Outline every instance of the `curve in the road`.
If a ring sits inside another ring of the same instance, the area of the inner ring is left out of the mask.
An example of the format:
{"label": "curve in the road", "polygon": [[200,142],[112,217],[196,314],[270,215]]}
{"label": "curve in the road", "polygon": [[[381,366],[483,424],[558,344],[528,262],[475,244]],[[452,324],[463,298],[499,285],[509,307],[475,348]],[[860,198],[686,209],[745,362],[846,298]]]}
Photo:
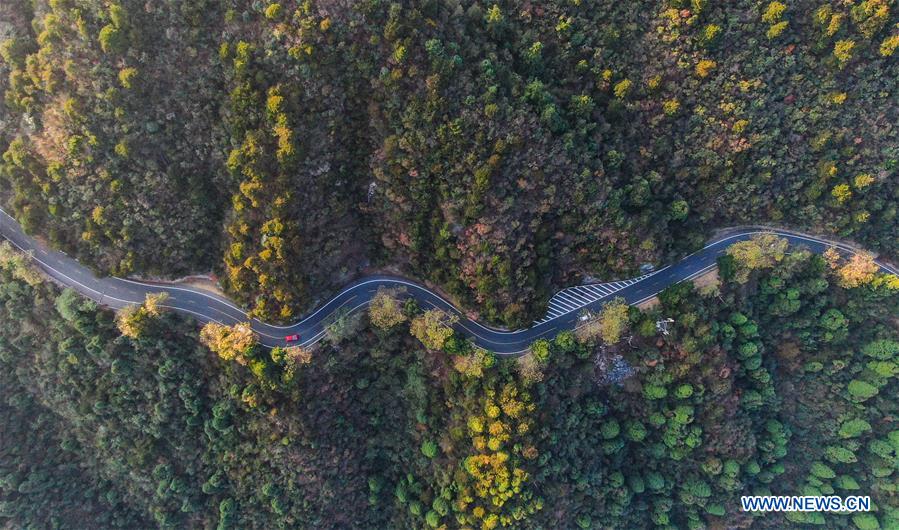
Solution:
{"label": "curve in the road", "polygon": [[[459,317],[454,329],[468,336],[476,345],[502,355],[523,354],[536,339],[554,337],[559,331],[576,328],[583,310],[595,311],[612,298],[621,297],[631,304],[637,304],[654,296],[667,287],[681,281],[692,279],[715,266],[717,258],[733,243],[750,238],[757,233],[774,233],[795,245],[807,247],[813,252],[822,253],[829,248],[835,248],[844,255],[857,254],[856,250],[849,246],[786,230],[772,229],[742,229],[713,241],[698,251],[663,269],[629,280],[583,285],[562,289],[550,299],[546,315],[526,329],[507,331],[491,328],[471,319],[442,297],[418,283],[401,277],[382,275],[368,276],[348,285],[335,296],[297,323],[286,326],[271,325],[248,317],[246,313],[227,298],[200,289],[111,277],[99,279],[87,268],[63,253],[47,248],[24,233],[16,220],[0,209],[0,233],[15,246],[30,255],[42,270],[58,282],[75,290],[99,303],[116,309],[143,302],[147,294],[165,292],[169,295],[165,307],[193,316],[201,321],[228,324],[249,321],[265,346],[285,345],[285,335],[300,334],[300,345],[312,345],[323,337],[330,318],[339,310],[353,312],[366,306],[380,288],[401,288],[406,296],[414,298],[424,309],[437,308]],[[883,262],[876,262],[882,272],[899,275],[895,268]]]}

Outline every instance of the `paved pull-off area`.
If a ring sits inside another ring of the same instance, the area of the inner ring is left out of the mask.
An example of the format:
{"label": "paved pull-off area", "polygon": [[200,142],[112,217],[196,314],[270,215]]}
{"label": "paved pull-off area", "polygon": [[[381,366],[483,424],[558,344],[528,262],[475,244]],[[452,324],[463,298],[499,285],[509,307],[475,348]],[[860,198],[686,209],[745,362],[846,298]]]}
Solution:
{"label": "paved pull-off area", "polygon": [[[61,252],[49,249],[24,233],[16,220],[0,209],[0,233],[16,247],[30,254],[39,267],[60,283],[103,305],[118,309],[128,305],[142,303],[148,293],[165,292],[169,294],[165,307],[190,315],[203,322],[213,321],[229,325],[249,320],[262,343],[268,346],[285,345],[285,335],[301,334],[300,345],[310,345],[320,340],[331,317],[339,310],[355,311],[367,306],[380,287],[404,289],[404,295],[414,298],[424,309],[437,308],[460,317],[454,328],[468,337],[477,345],[501,355],[521,354],[538,338],[552,338],[560,331],[576,328],[582,310],[598,311],[606,301],[619,296],[632,305],[645,301],[671,285],[697,276],[713,267],[729,245],[761,233],[774,233],[796,246],[803,246],[816,253],[822,253],[832,246],[846,256],[857,252],[851,247],[784,230],[742,229],[715,240],[702,249],[669,266],[652,273],[628,280],[571,287],[561,290],[550,299],[547,314],[527,328],[515,331],[502,331],[488,327],[466,317],[461,311],[429,289],[410,280],[399,277],[380,275],[366,277],[348,285],[335,296],[299,322],[286,326],[271,325],[248,317],[245,312],[228,299],[200,289],[110,277],[98,278],[86,267]],[[899,271],[889,265],[877,262],[883,272],[899,275]]]}

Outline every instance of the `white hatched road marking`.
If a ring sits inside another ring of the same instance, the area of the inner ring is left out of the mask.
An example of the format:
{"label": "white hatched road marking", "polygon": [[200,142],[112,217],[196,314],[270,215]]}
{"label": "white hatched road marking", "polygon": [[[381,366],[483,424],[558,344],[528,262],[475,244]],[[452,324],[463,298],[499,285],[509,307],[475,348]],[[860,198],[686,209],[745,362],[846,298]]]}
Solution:
{"label": "white hatched road marking", "polygon": [[571,306],[576,304],[571,298],[564,293],[557,293],[554,298],[557,303],[566,307],[566,308],[570,308]]}
{"label": "white hatched road marking", "polygon": [[576,290],[584,296],[592,301],[594,301],[598,298],[595,292],[583,286],[575,288]]}
{"label": "white hatched road marking", "polygon": [[581,303],[579,305],[589,304],[592,300],[584,296],[577,293],[572,290],[567,293],[570,297],[576,300]]}
{"label": "white hatched road marking", "polygon": [[555,297],[555,304],[561,306],[570,311],[576,309],[577,305],[566,299],[562,299],[559,297]]}
{"label": "white hatched road marking", "polygon": [[570,303],[572,301],[571,300],[567,292],[563,291],[557,293],[556,294],[553,298],[556,300],[561,301],[566,301]]}
{"label": "white hatched road marking", "polygon": [[560,307],[551,300],[548,304],[548,310],[550,314],[554,313],[559,314],[561,314],[565,312],[564,308]]}
{"label": "white hatched road marking", "polygon": [[591,302],[588,300],[584,300],[584,298],[574,293],[568,293],[569,302],[574,303],[578,308],[588,304]]}
{"label": "white hatched road marking", "polygon": [[596,292],[600,297],[604,297],[608,295],[609,293],[600,286],[598,285],[590,286],[590,288]]}
{"label": "white hatched road marking", "polygon": [[[247,314],[225,299],[193,289],[173,286],[164,282],[148,283],[124,279],[97,279],[83,266],[61,262],[56,265],[67,266],[68,275],[39,258],[52,262],[57,257],[55,252],[48,252],[25,235],[12,217],[0,209],[1,213],[13,223],[2,222],[3,235],[15,246],[29,254],[52,277],[64,285],[77,286],[89,297],[114,308],[140,303],[146,293],[130,291],[113,282],[121,281],[152,289],[159,289],[171,292],[184,291],[234,310],[239,316],[232,315],[206,301],[208,314],[199,313],[183,306],[198,307],[197,301],[190,299],[180,301],[172,300],[172,308],[217,322],[212,313],[218,313],[227,321],[248,319]],[[773,234],[790,239],[791,244],[801,241],[816,243],[820,252],[828,248],[837,248],[846,254],[857,255],[862,251],[847,245],[786,230],[754,227],[738,228],[738,232],[709,243],[703,248],[681,259],[685,272],[693,271],[684,278],[682,274],[672,275],[661,283],[668,285],[692,278],[715,266],[714,257],[725,252],[724,246],[730,241],[749,238],[756,234]],[[583,307],[582,300],[596,301],[670,268],[670,265],[656,271],[626,280],[569,288],[550,299],[548,315],[539,321],[545,326],[527,336],[527,341],[559,330],[563,325],[547,326],[548,322]],[[420,291],[437,300],[451,312],[464,316],[461,312],[440,296],[417,284],[400,278],[376,278],[372,277],[346,287],[336,296],[299,322],[286,326],[268,325],[253,319],[255,332],[280,342],[280,338],[263,332],[255,324],[270,329],[286,329],[305,325],[314,326],[313,317],[325,311],[333,311],[339,297],[354,290],[360,291],[367,285],[395,285],[406,286],[417,295]],[[522,339],[512,338],[529,330],[506,331],[488,327],[473,320],[465,320],[458,325],[480,344],[487,343],[508,347],[497,352],[504,355],[520,354],[527,350]],[[880,269],[890,274],[899,275],[896,268],[875,260]],[[639,289],[632,294],[645,297],[634,304],[658,294],[646,292],[652,289]],[[326,334],[322,329],[304,343],[317,341]],[[720,247],[713,254],[703,256],[698,254],[716,245]],[[25,249],[14,241],[14,237],[24,238]],[[491,339],[499,335],[511,337],[500,342]],[[351,312],[368,304],[363,302],[353,307]],[[586,293],[601,293],[596,300]],[[692,267],[686,262],[698,255]],[[113,293],[130,299],[117,298],[107,293]],[[426,300],[426,305],[435,305],[431,300]],[[341,308],[351,300],[341,302]],[[518,351],[511,351],[520,347],[525,348]],[[373,294],[366,291],[365,296]]]}
{"label": "white hatched road marking", "polygon": [[550,314],[551,313],[553,313],[557,315],[557,316],[564,313],[565,309],[552,304],[548,304]]}
{"label": "white hatched road marking", "polygon": [[595,299],[601,298],[603,296],[602,292],[595,288],[596,287],[590,286],[589,285],[582,288],[589,292],[591,296]]}
{"label": "white hatched road marking", "polygon": [[564,314],[570,312],[576,309],[576,307],[566,303],[559,300],[555,300],[555,306]]}

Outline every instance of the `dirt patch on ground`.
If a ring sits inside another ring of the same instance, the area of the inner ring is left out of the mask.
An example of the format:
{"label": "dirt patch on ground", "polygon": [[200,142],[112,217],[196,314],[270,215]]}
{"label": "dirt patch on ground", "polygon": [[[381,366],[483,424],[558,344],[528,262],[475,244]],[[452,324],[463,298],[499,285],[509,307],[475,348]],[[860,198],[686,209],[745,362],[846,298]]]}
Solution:
{"label": "dirt patch on ground", "polygon": [[[720,282],[717,266],[713,268],[698,276],[692,279],[693,284],[699,293],[704,296],[711,296],[718,293]],[[658,296],[654,296],[636,305],[637,308],[643,311],[649,310],[660,304]]]}
{"label": "dirt patch on ground", "polygon": [[642,311],[650,310],[660,304],[660,299],[656,296],[654,296],[636,305],[636,307]]}
{"label": "dirt patch on ground", "polygon": [[129,276],[130,279],[147,283],[155,283],[166,286],[181,287],[187,286],[206,291],[225,298],[229,298],[221,288],[215,275],[211,274],[207,275],[193,275],[173,280],[151,277],[143,277],[135,275]]}
{"label": "dirt patch on ground", "polygon": [[704,296],[712,295],[717,293],[720,283],[717,266],[699,276],[695,277],[692,281],[697,291]]}
{"label": "dirt patch on ground", "polygon": [[227,298],[227,296],[216,281],[208,277],[188,277],[175,282],[176,286],[184,285],[207,291]]}

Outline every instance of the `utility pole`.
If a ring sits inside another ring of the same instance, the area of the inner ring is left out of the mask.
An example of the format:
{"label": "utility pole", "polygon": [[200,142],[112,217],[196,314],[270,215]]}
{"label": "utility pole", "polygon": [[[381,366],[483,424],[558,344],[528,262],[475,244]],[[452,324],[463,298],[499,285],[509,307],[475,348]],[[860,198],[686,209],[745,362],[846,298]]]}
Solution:
{"label": "utility pole", "polygon": [[665,319],[656,321],[656,330],[666,336],[670,334],[669,325],[675,321],[670,318]]}

